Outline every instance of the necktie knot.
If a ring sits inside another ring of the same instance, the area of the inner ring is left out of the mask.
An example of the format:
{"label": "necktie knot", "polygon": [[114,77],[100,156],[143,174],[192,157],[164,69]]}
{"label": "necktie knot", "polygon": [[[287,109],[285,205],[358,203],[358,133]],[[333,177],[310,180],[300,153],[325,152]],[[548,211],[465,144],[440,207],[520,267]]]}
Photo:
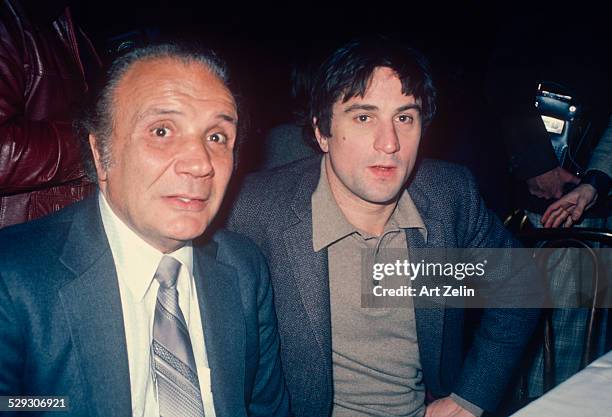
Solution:
{"label": "necktie knot", "polygon": [[175,287],[177,280],[181,264],[178,260],[170,256],[164,255],[161,260],[155,274],[155,279],[159,282],[160,286],[166,289]]}

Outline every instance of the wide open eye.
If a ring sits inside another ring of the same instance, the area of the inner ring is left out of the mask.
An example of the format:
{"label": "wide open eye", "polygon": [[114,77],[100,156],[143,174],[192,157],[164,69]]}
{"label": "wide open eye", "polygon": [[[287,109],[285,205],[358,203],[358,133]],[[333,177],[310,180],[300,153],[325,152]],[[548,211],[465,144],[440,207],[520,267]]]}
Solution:
{"label": "wide open eye", "polygon": [[208,138],[209,141],[218,143],[223,144],[224,144],[227,142],[227,138],[224,134],[220,133],[217,132],[210,135]]}
{"label": "wide open eye", "polygon": [[167,127],[163,126],[159,126],[152,129],[152,132],[154,136],[162,138],[167,137],[170,133],[170,129]]}

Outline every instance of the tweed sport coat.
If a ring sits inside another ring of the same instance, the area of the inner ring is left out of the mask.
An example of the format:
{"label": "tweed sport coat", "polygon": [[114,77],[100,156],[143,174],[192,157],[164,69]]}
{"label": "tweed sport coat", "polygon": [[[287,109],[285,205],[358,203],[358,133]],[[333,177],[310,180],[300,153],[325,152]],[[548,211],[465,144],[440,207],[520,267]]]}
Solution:
{"label": "tweed sport coat", "polygon": [[[329,292],[327,250],[314,252],[312,241],[312,212],[311,197],[318,183],[320,171],[320,155],[298,161],[276,169],[253,174],[246,178],[228,219],[228,227],[248,236],[260,246],[269,263],[281,340],[281,357],[293,411],[297,417],[329,416],[331,410],[333,394]],[[415,309],[417,334],[425,383],[428,391],[435,397],[444,397],[452,392],[486,410],[494,410],[503,396],[507,384],[535,327],[539,314],[538,310],[484,309],[480,327],[476,332],[470,349],[463,351],[465,310],[441,308]],[[449,163],[426,160],[419,164],[409,182],[408,190],[428,230],[427,243],[416,229],[407,229],[408,248],[453,247],[512,247],[518,245],[496,217],[486,209],[471,175],[466,169]]]}

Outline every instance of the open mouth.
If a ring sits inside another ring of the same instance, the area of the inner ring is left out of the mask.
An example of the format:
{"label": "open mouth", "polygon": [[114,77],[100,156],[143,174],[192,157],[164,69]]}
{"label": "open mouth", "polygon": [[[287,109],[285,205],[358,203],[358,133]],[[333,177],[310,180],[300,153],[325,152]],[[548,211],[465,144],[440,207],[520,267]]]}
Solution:
{"label": "open mouth", "polygon": [[381,165],[374,165],[369,167],[370,170],[376,175],[385,177],[386,176],[391,176],[397,168],[395,166]]}
{"label": "open mouth", "polygon": [[202,200],[200,199],[189,198],[183,197],[175,197],[179,200],[183,202],[188,203],[195,200]]}
{"label": "open mouth", "polygon": [[174,206],[182,209],[195,210],[200,210],[206,205],[207,199],[199,197],[193,196],[174,195],[165,197],[166,201],[167,201]]}

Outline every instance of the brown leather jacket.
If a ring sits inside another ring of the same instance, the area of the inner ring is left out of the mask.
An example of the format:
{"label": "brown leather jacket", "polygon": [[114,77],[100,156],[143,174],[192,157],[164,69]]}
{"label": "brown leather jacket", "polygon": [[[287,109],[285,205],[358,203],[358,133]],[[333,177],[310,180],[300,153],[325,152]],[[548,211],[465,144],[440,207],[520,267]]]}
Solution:
{"label": "brown leather jacket", "polygon": [[73,24],[69,9],[53,22],[46,25],[39,25],[27,18],[24,10],[17,0],[2,0],[0,7],[0,228],[40,217],[81,199],[93,190],[93,186],[86,178],[81,162],[78,140],[72,134],[70,118],[73,107],[87,89],[86,77],[82,57],[87,54],[87,60],[99,68],[101,64],[91,44],[82,31]]}

